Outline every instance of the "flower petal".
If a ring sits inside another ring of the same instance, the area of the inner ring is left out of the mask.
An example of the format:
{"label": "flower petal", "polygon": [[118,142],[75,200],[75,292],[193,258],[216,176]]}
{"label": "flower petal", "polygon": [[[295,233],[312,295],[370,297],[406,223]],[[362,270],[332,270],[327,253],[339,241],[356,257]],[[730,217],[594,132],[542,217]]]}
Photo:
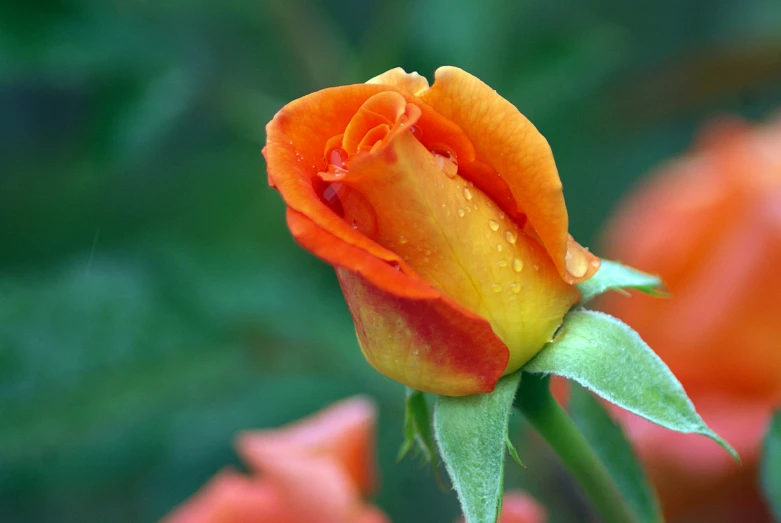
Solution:
{"label": "flower petal", "polygon": [[427,90],[429,86],[428,80],[416,72],[408,73],[401,67],[397,67],[379,75],[367,81],[366,84],[381,84],[393,86],[406,91],[416,96]]}
{"label": "flower petal", "polygon": [[375,241],[400,255],[425,281],[467,309],[489,321],[494,331],[510,350],[510,358],[505,374],[516,370],[549,342],[568,310],[580,298],[577,289],[562,280],[544,248],[515,223],[479,189],[467,182],[445,164],[449,161],[431,153],[409,132],[398,126],[375,151],[354,156],[342,183],[362,195],[361,204],[344,202],[345,215],[367,215],[363,205],[375,210],[371,228]]}
{"label": "flower petal", "polygon": [[361,348],[368,361],[380,372],[393,379],[418,390],[446,395],[464,395],[491,391],[507,366],[508,349],[495,334],[487,320],[472,313],[435,289],[418,277],[409,275],[347,243],[340,242],[301,213],[288,209],[288,226],[299,244],[319,257],[334,265],[355,322]]}
{"label": "flower petal", "polygon": [[[598,269],[587,262],[586,272],[578,276],[568,274],[565,258],[568,246],[568,217],[560,181],[550,147],[545,139],[529,121],[514,106],[477,78],[456,67],[440,67],[435,74],[435,82],[431,88],[421,93],[420,97],[445,116],[463,128],[474,144],[478,154],[478,159],[491,165],[506,182],[520,211],[525,213],[563,278],[570,283],[585,280]],[[584,255],[579,251],[576,256]]]}
{"label": "flower petal", "polygon": [[260,430],[251,431],[240,434],[237,441],[238,452],[251,467],[259,470],[268,454],[277,455],[316,456],[329,457],[345,471],[362,494],[367,495],[374,489],[376,478],[374,457],[376,413],[376,405],[369,398],[355,397],[334,404],[314,415],[278,429]]}

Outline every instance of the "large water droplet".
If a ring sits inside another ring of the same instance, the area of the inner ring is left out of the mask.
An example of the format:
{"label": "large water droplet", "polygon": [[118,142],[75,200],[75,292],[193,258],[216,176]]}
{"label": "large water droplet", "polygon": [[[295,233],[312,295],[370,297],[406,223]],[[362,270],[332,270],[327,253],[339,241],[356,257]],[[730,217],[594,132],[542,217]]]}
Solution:
{"label": "large water droplet", "polygon": [[516,232],[511,230],[509,230],[505,232],[505,237],[507,241],[511,244],[515,244],[517,240],[518,236]]}
{"label": "large water droplet", "polygon": [[464,217],[465,215],[465,211],[462,209],[460,207],[457,211],[458,216],[460,217]]}
{"label": "large water droplet", "polygon": [[456,176],[458,169],[458,165],[457,158],[454,152],[444,148],[436,148],[431,150],[432,155],[435,162],[447,177],[452,178]]}
{"label": "large water droplet", "polygon": [[329,164],[339,168],[343,168],[346,161],[348,157],[348,153],[343,149],[339,147],[331,148],[326,155],[326,160]]}
{"label": "large water droplet", "polygon": [[467,200],[471,200],[473,196],[471,190],[467,187],[466,186],[463,190],[463,194],[465,199]]}
{"label": "large water droplet", "polygon": [[399,237],[399,243],[403,245],[404,244],[408,243],[408,239],[404,236],[403,235]]}
{"label": "large water droplet", "polygon": [[565,258],[565,265],[568,272],[575,278],[579,278],[585,275],[588,269],[588,263],[585,254],[579,251],[573,251],[572,249],[568,249]]}
{"label": "large water droplet", "polygon": [[497,231],[499,229],[499,225],[496,221],[492,220],[489,220],[488,223],[489,228],[493,231]]}
{"label": "large water droplet", "polygon": [[513,270],[516,272],[521,272],[523,269],[523,262],[520,258],[515,258],[513,261]]}

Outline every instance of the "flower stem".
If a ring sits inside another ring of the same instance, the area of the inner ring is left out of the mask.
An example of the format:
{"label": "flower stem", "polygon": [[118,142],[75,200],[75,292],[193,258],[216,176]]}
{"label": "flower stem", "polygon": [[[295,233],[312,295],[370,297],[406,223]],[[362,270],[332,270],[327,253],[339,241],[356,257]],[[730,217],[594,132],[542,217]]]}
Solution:
{"label": "flower stem", "polygon": [[636,522],[637,518],[620,492],[616,484],[585,438],[568,415],[550,393],[548,383],[550,377],[524,373],[516,396],[515,405],[552,448],[572,474],[605,523],[627,523]]}

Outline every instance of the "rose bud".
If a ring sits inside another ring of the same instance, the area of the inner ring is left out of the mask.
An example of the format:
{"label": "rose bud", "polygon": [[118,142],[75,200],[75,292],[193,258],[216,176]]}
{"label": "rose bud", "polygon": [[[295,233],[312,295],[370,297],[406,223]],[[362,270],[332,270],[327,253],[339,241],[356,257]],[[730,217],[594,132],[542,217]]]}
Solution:
{"label": "rose bud", "polygon": [[567,312],[581,297],[574,284],[592,276],[600,261],[568,236],[568,218],[560,181],[549,145],[535,127],[512,105],[480,80],[454,67],[438,68],[433,87],[422,76],[395,68],[363,84],[325,89],[294,101],[282,108],[267,126],[266,158],[270,185],[278,190],[287,205],[287,223],[298,244],[334,266],[355,323],[359,342],[367,361],[386,376],[416,389],[448,396],[490,392],[500,377],[518,369],[548,343]]}

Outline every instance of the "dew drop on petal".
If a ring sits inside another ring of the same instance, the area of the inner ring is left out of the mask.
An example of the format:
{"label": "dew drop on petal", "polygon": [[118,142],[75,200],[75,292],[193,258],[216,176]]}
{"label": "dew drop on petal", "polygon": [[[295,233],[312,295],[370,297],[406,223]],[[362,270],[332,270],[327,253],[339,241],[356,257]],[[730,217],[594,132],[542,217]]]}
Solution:
{"label": "dew drop on petal", "polygon": [[495,283],[493,285],[492,283],[491,289],[494,293],[498,293],[501,292],[502,288],[503,287],[499,284]]}
{"label": "dew drop on petal", "polygon": [[521,284],[518,282],[514,282],[510,283],[510,288],[512,291],[512,292],[517,294],[520,292],[521,288]]}
{"label": "dew drop on petal", "polygon": [[523,269],[523,262],[520,258],[515,258],[513,261],[513,270],[518,273],[522,271]]}
{"label": "dew drop on petal", "polygon": [[471,190],[467,187],[466,186],[463,190],[463,194],[465,199],[467,200],[471,200],[473,196]]}
{"label": "dew drop on petal", "polygon": [[462,209],[460,207],[457,211],[458,216],[460,217],[464,217],[465,215],[465,211]]}
{"label": "dew drop on petal", "polygon": [[497,265],[501,268],[507,267],[508,263],[506,260],[499,260],[497,263]]}
{"label": "dew drop on petal", "polygon": [[403,245],[404,244],[408,243],[408,239],[404,236],[403,235],[399,237],[399,243]]}
{"label": "dew drop on petal", "polygon": [[421,140],[422,134],[423,134],[421,129],[416,125],[412,125],[409,127],[409,131],[413,134],[412,135],[419,140]]}
{"label": "dew drop on petal", "polygon": [[326,156],[326,160],[329,164],[339,168],[343,168],[346,160],[347,160],[348,154],[345,150],[339,147],[336,147],[329,150]]}
{"label": "dew drop on petal", "polygon": [[506,217],[505,213],[500,211],[498,215],[499,219],[502,220]]}
{"label": "dew drop on petal", "polygon": [[489,228],[493,231],[497,231],[499,229],[499,225],[496,221],[492,220],[489,220],[488,223]]}
{"label": "dew drop on petal", "polygon": [[502,245],[497,245],[496,248],[497,252],[502,252],[503,250],[503,249]]}
{"label": "dew drop on petal", "polygon": [[458,170],[458,164],[456,155],[452,151],[442,148],[438,148],[431,151],[434,160],[446,176],[453,179],[456,175]]}
{"label": "dew drop on petal", "polygon": [[534,266],[533,264],[533,268],[535,271],[539,271],[539,266],[535,264]]}
{"label": "dew drop on petal", "polygon": [[588,263],[585,254],[579,251],[573,251],[572,249],[568,249],[565,258],[565,263],[566,269],[574,278],[579,278],[585,275],[588,269]]}
{"label": "dew drop on petal", "polygon": [[518,236],[516,232],[511,230],[509,230],[505,232],[505,237],[507,241],[511,244],[515,244]]}

